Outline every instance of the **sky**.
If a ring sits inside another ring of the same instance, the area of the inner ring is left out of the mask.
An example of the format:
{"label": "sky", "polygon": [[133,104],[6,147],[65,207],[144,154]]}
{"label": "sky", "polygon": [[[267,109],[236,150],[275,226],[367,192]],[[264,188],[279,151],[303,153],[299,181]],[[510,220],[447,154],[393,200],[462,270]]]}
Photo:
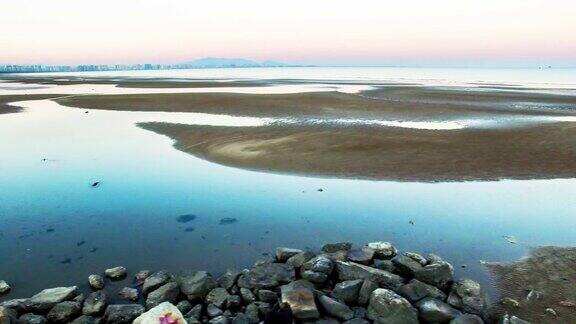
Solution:
{"label": "sky", "polygon": [[338,0],[242,0],[0,0],[0,64],[112,64],[135,63],[176,63],[204,57],[244,58],[258,60],[271,60],[297,64],[336,65],[453,66],[576,66],[576,0],[405,0],[397,1],[375,0],[342,1]]}

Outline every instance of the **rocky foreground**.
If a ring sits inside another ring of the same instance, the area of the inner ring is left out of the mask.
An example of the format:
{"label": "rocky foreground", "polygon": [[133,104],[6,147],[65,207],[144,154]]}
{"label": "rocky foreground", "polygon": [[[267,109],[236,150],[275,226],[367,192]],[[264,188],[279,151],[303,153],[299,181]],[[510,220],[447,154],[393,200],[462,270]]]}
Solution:
{"label": "rocky foreground", "polygon": [[[425,256],[409,252],[401,254],[388,242],[374,242],[360,248],[352,248],[351,243],[338,243],[323,245],[320,254],[289,248],[277,248],[274,258],[258,261],[252,268],[239,271],[228,271],[216,279],[204,270],[176,276],[164,270],[155,272],[139,271],[134,276],[133,286],[114,291],[107,290],[107,281],[125,278],[129,274],[124,267],[109,268],[102,274],[89,275],[88,281],[93,291],[86,295],[80,294],[77,286],[46,289],[27,299],[8,300],[0,304],[0,324],[21,323],[39,324],[44,323],[156,323],[165,324],[188,323],[239,324],[262,323],[341,323],[352,324],[375,323],[447,323],[456,324],[501,323],[518,324],[529,323],[509,314],[494,319],[489,312],[489,301],[478,283],[468,279],[454,280],[452,265],[433,254]],[[116,294],[125,301],[120,304],[109,304],[110,294]]]}

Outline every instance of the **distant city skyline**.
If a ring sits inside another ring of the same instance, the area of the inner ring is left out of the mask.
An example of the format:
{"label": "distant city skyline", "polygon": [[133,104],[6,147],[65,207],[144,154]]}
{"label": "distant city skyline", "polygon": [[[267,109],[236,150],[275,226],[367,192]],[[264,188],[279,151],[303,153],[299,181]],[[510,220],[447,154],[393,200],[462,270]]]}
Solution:
{"label": "distant city skyline", "polygon": [[406,0],[398,2],[359,0],[355,1],[310,1],[296,0],[284,3],[259,0],[240,1],[230,0],[195,1],[181,0],[145,0],[123,1],[101,0],[97,2],[70,0],[5,0],[0,11],[0,64],[78,65],[83,64],[176,64],[204,57],[241,58],[260,61],[271,60],[300,65],[345,66],[434,66],[527,67],[548,66],[561,67],[576,66],[576,34],[573,27],[576,14],[576,2],[565,0],[516,0],[500,1],[436,0]]}

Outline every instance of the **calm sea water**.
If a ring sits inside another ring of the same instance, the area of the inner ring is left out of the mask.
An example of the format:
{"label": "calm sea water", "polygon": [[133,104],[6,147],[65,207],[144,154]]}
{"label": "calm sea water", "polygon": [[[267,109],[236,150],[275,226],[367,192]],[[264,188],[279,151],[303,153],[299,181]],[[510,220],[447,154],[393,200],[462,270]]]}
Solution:
{"label": "calm sea water", "polygon": [[[523,256],[531,245],[575,245],[576,180],[557,180],[441,183],[432,184],[314,178],[254,172],[217,165],[175,150],[170,139],[138,128],[134,122],[151,120],[196,122],[205,124],[234,123],[257,126],[258,120],[228,120],[183,114],[95,111],[85,114],[83,110],[62,107],[48,101],[23,104],[28,108],[23,113],[0,115],[0,277],[13,285],[13,291],[2,299],[28,296],[48,286],[84,284],[88,275],[112,266],[123,265],[133,272],[142,269],[205,269],[217,274],[229,268],[245,267],[277,246],[318,249],[322,243],[348,240],[360,244],[376,240],[390,241],[403,251],[434,252],[453,263],[458,277],[473,277],[488,286],[490,279],[479,261],[509,261]],[[204,76],[238,78],[254,72],[276,78],[299,73],[291,69],[237,70],[146,71],[131,74]],[[362,79],[373,70],[319,69],[340,79],[345,72]],[[562,72],[559,78],[529,79],[539,83],[568,85],[576,80]],[[196,219],[187,223],[177,223],[177,216],[194,213]],[[236,217],[237,223],[220,225],[220,218]],[[516,78],[525,75],[558,71],[535,71],[517,73]],[[492,72],[493,78],[471,79],[492,82],[502,74]],[[514,236],[519,243],[513,245],[502,236]],[[90,185],[95,181],[102,182],[97,188]],[[317,72],[313,78],[325,77]]]}

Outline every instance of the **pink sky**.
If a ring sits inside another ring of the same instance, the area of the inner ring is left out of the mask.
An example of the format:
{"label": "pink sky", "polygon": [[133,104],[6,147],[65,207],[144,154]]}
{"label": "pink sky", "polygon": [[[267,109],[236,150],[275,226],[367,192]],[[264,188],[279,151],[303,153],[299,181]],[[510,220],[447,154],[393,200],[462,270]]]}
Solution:
{"label": "pink sky", "polygon": [[98,0],[4,0],[0,13],[0,63],[80,64],[85,63],[172,63],[210,56],[276,60],[291,63],[330,64],[488,64],[549,64],[576,65],[576,2],[564,0],[494,0],[472,1],[467,0],[339,1],[304,1],[218,0],[202,1],[180,0]]}

